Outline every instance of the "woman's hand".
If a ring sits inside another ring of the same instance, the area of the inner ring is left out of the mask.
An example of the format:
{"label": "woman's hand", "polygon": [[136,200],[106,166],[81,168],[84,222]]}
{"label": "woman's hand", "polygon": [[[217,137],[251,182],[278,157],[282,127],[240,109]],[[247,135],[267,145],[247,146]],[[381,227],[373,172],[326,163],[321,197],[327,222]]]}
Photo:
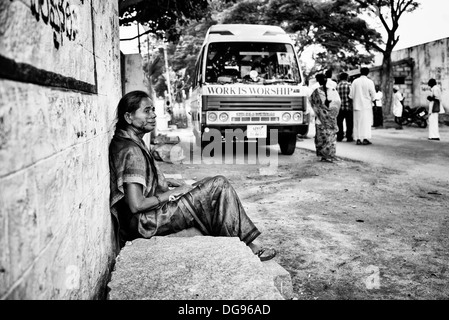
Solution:
{"label": "woman's hand", "polygon": [[178,199],[178,198],[192,190],[194,187],[190,185],[186,184],[183,185],[175,188],[176,189],[171,190],[171,193],[169,197],[169,201],[174,201]]}
{"label": "woman's hand", "polygon": [[186,185],[186,182],[183,180],[179,180],[171,178],[166,178],[167,183],[169,187],[179,187],[183,185]]}

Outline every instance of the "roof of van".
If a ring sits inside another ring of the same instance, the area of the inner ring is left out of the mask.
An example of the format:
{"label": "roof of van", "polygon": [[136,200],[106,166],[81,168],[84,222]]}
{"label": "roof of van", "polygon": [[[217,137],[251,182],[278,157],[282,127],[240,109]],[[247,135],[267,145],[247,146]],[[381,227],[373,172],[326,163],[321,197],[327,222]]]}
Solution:
{"label": "roof of van", "polygon": [[281,28],[279,26],[267,25],[237,24],[218,24],[210,27],[205,38],[204,43],[211,42],[226,42],[249,41],[271,42],[288,43],[292,43],[292,41],[288,34]]}

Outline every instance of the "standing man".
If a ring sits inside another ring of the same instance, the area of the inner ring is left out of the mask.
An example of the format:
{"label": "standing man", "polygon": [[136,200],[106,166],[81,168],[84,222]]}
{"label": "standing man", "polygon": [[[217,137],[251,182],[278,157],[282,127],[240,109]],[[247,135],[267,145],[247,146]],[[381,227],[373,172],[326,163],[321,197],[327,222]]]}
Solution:
{"label": "standing man", "polygon": [[[429,140],[433,140],[438,141],[440,140],[439,127],[439,122],[438,118],[440,113],[444,113],[445,111],[443,106],[441,102],[441,88],[437,84],[436,80],[432,78],[428,81],[428,85],[431,90],[431,95],[428,96],[427,99],[429,102],[429,115],[428,119],[429,127]],[[436,108],[435,104],[440,106]]]}
{"label": "standing man", "polygon": [[371,137],[371,127],[373,123],[373,116],[372,107],[376,92],[374,82],[367,77],[369,73],[369,69],[363,66],[360,70],[361,76],[352,82],[351,89],[349,96],[353,101],[353,114],[354,124],[353,135],[357,145],[367,145],[372,144],[369,140]]}
{"label": "standing man", "polygon": [[339,113],[337,119],[337,124],[339,130],[337,134],[337,140],[338,142],[342,141],[345,135],[344,129],[343,122],[346,121],[346,136],[347,142],[353,142],[353,111],[352,102],[349,96],[351,86],[348,80],[348,74],[344,72],[339,75],[339,82],[337,86],[337,91],[340,97],[341,101],[341,105]]}
{"label": "standing man", "polygon": [[373,111],[373,116],[374,118],[373,123],[373,127],[383,127],[383,112],[382,107],[383,93],[381,90],[380,85],[375,85],[376,94],[376,98],[374,102]]}

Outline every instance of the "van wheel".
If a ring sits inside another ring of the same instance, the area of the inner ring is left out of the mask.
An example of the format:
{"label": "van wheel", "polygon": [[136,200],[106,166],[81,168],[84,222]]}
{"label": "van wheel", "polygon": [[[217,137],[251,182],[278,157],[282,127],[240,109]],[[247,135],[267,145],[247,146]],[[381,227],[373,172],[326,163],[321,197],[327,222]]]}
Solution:
{"label": "van wheel", "polygon": [[279,136],[279,144],[281,151],[282,154],[287,155],[291,155],[294,153],[296,146],[296,134],[283,134]]}

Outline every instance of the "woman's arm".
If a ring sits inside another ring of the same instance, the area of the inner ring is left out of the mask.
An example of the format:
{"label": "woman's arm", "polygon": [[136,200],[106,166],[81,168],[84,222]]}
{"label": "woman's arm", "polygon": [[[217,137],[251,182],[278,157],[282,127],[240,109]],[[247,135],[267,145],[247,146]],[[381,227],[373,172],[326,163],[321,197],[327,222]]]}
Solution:
{"label": "woman's arm", "polygon": [[157,196],[144,197],[143,192],[143,185],[136,183],[124,183],[125,202],[129,205],[130,211],[134,214],[139,213],[151,209],[155,209],[161,204],[168,202],[170,195],[175,194],[183,194],[189,192],[193,187],[186,184],[169,191],[159,194]]}

